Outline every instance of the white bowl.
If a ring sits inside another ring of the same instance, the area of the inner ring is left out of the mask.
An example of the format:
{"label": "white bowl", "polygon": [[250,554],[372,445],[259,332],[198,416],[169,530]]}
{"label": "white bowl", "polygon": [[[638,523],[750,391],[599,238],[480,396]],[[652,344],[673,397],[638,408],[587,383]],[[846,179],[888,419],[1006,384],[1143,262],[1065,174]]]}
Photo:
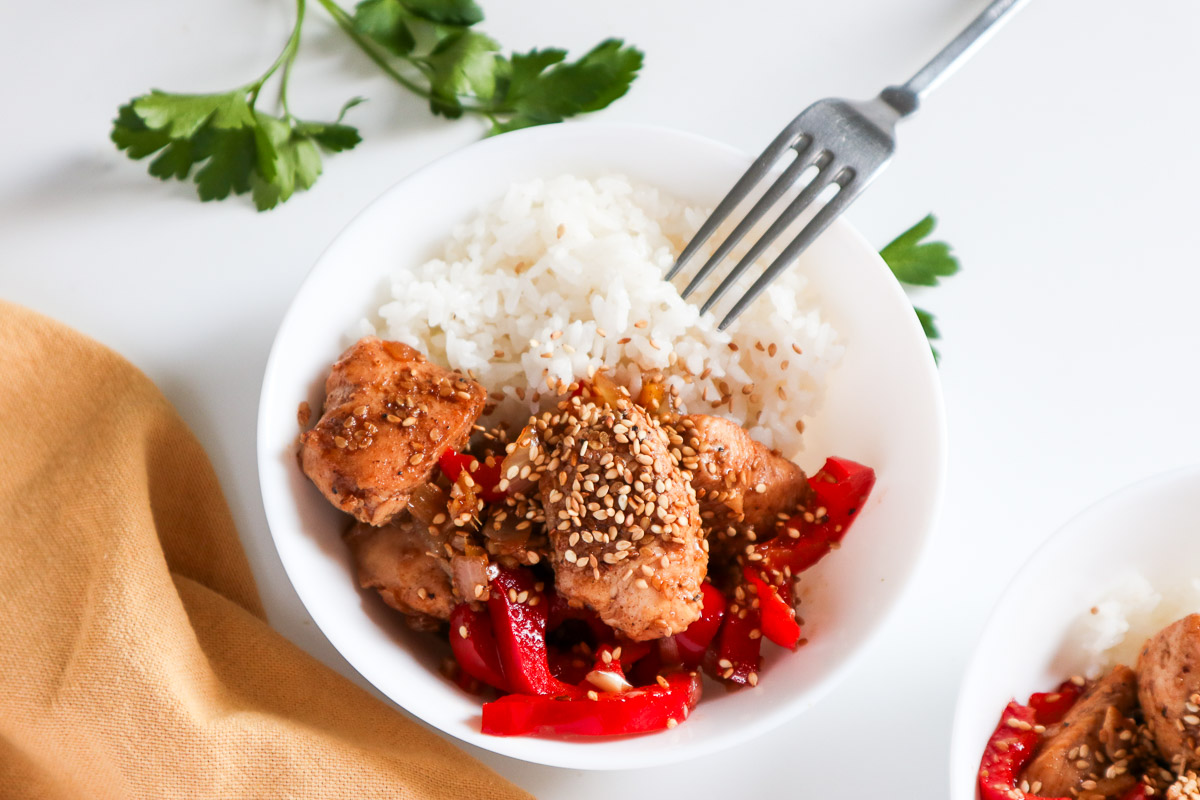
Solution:
{"label": "white bowl", "polygon": [[1072,625],[1120,581],[1133,572],[1141,574],[1162,593],[1174,593],[1200,574],[1200,538],[1197,526],[1200,516],[1200,466],[1161,475],[1126,488],[1090,507],[1053,535],[1020,570],[995,607],[971,659],[960,689],[951,743],[951,800],[973,800],[978,797],[976,778],[983,750],[1006,704],[1014,697],[1023,703],[1033,691],[1049,691],[1078,670],[1085,661],[1070,637]]}
{"label": "white bowl", "polygon": [[385,277],[398,265],[429,259],[454,226],[516,181],[568,172],[587,176],[619,171],[696,204],[714,205],[750,162],[735,149],[688,134],[645,126],[572,124],[523,131],[476,143],[409,176],[381,196],[348,225],[314,266],[285,316],[268,361],[260,404],[258,450],[261,487],[270,528],[282,561],[304,605],[329,640],[363,677],[404,709],[450,735],[491,751],[536,763],[583,769],[633,768],[683,760],[728,747],[769,730],[806,709],[834,685],[887,616],[914,571],[935,518],[942,491],[946,451],[942,399],[929,348],[904,293],[873,249],[847,223],[835,223],[796,267],[808,270],[826,302],[825,312],[847,344],[844,360],[832,376],[825,406],[808,427],[804,468],[817,469],[827,454],[841,455],[873,466],[878,472],[877,488],[842,549],[815,568],[802,611],[810,643],[794,655],[768,645],[758,689],[729,693],[712,686],[686,725],[652,735],[597,740],[489,737],[479,732],[480,702],[443,679],[435,668],[448,649],[430,637],[412,633],[377,598],[356,588],[348,554],[339,536],[345,522],[300,473],[295,456],[297,406],[304,399],[320,410],[322,381],[354,322],[377,308]]}

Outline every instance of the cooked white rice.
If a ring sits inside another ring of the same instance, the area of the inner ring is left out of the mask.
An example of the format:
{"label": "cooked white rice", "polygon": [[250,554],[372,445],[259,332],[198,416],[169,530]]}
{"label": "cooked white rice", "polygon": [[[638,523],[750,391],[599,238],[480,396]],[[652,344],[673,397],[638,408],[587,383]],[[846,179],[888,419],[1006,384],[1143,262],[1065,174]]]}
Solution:
{"label": "cooked white rice", "polygon": [[1098,677],[1117,663],[1134,666],[1141,648],[1148,638],[1164,627],[1189,614],[1200,612],[1200,579],[1193,579],[1187,584],[1165,587],[1159,592],[1142,574],[1130,573],[1114,584],[1097,603],[1077,620],[1071,633],[1072,641],[1086,658],[1085,672],[1089,678]]}
{"label": "cooked white rice", "polygon": [[[722,414],[743,424],[755,438],[792,456],[802,448],[798,422],[816,410],[826,375],[842,354],[835,332],[821,317],[817,297],[800,269],[789,270],[726,332],[719,332],[712,312],[703,316],[661,277],[709,213],[616,174],[591,180],[565,175],[519,183],[453,232],[438,257],[419,265],[400,264],[391,277],[390,301],[354,331],[357,336],[371,333],[408,343],[435,360],[472,375],[500,400],[490,422],[522,423],[529,413],[554,402],[553,391],[605,367],[636,392],[642,374],[659,370],[675,388],[685,411]],[[742,287],[734,287],[729,298],[740,296]]]}

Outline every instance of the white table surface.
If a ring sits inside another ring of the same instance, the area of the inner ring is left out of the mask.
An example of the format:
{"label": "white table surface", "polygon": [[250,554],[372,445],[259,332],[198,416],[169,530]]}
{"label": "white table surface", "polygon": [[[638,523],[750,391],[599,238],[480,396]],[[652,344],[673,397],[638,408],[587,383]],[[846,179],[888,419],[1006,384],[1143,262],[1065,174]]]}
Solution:
{"label": "white table surface", "polygon": [[[754,797],[768,789],[794,796],[847,797],[945,797],[950,724],[960,675],[989,609],[1017,567],[1052,531],[1086,505],[1131,481],[1200,460],[1198,197],[1200,180],[1199,5],[1188,0],[1036,0],[903,125],[898,159],[849,215],[878,246],[932,209],[963,263],[963,273],[918,300],[938,314],[952,451],[947,499],[933,545],[897,616],[838,690],[801,718],[724,756],[650,771],[593,773],[537,767],[474,751],[497,771],[543,798]],[[274,57],[290,25],[291,3],[280,0],[112,0],[107,3],[5,3],[0,43],[0,295],[67,322],[125,354],[156,381],[206,446],[233,509],[273,626],[329,665],[355,677],[315,628],[291,589],[270,542],[255,480],[254,429],[260,380],[274,331],[292,295],[316,256],[361,207],[406,173],[479,137],[478,122],[437,120],[352,51],[314,5],[293,83],[293,109],[319,119],[355,93],[372,98],[351,117],[366,139],[356,151],[331,157],[316,188],[266,215],[239,201],[200,205],[189,186],[159,184],[107,142],[109,122],[119,103],[154,86],[178,91],[224,89],[251,79]],[[675,126],[756,151],[804,105],[824,95],[864,96],[905,78],[984,5],[981,0],[856,0],[792,2],[485,0],[486,30],[511,48],[552,45],[581,49],[608,35],[622,35],[648,52],[646,69],[631,93],[601,117]]]}

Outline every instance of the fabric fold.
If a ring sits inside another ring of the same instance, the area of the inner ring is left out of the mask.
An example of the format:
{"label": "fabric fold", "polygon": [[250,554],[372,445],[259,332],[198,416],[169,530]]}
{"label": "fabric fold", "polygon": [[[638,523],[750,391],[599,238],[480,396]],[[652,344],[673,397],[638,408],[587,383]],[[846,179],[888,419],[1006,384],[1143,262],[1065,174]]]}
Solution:
{"label": "fabric fold", "polygon": [[19,307],[0,302],[0,708],[0,798],[344,798],[400,797],[421,800],[529,797],[474,760],[299,650],[267,625],[253,578],[216,478],[199,444],[151,382],[123,358],[72,330]]}

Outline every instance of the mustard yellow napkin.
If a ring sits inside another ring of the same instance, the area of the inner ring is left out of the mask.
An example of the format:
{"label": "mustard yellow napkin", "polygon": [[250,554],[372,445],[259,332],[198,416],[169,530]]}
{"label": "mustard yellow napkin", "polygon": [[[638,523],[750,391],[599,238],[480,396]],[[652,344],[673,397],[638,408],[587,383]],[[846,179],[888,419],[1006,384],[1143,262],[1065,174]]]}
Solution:
{"label": "mustard yellow napkin", "polygon": [[16,306],[0,303],[0,798],[284,798],[527,798],[481,765],[315,661],[269,628],[225,502],[204,452],[166,401],[142,373],[115,354],[77,333]]}

